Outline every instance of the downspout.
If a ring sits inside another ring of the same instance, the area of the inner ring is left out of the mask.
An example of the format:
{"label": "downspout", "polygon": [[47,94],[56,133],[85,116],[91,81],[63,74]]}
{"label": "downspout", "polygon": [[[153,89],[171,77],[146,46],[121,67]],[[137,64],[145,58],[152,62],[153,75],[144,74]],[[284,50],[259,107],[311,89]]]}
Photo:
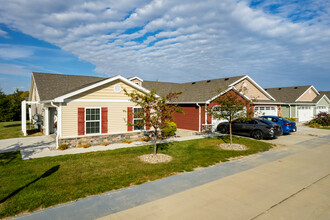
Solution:
{"label": "downspout", "polygon": [[205,110],[204,108],[205,112],[205,117],[204,124],[208,124],[207,119],[207,104],[205,104]]}
{"label": "downspout", "polygon": [[[59,136],[60,131],[59,127],[60,129],[59,122],[57,122],[57,127],[56,142],[56,148],[58,148],[59,144]],[[58,108],[57,109],[57,113],[59,113],[58,109],[59,111],[59,106],[56,106],[51,100],[51,106]],[[57,119],[58,121],[59,119],[59,114]]]}
{"label": "downspout", "polygon": [[199,126],[198,131],[201,132],[201,107],[197,102],[196,104],[199,108]]}
{"label": "downspout", "polygon": [[291,119],[291,104],[289,104],[289,116]]}

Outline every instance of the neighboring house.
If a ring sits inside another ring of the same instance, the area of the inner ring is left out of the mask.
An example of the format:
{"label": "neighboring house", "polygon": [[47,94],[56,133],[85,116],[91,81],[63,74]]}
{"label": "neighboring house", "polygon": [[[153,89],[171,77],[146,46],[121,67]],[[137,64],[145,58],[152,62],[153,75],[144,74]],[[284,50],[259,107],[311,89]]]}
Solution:
{"label": "neighboring house", "polygon": [[321,93],[316,90],[314,86],[310,85],[306,86],[285,87],[275,88],[266,88],[265,90],[269,93],[276,99],[276,103],[279,107],[278,114],[268,114],[271,115],[280,115],[284,117],[296,118],[300,122],[305,122],[311,120],[318,112],[323,111],[328,111],[329,99],[326,94]]}
{"label": "neighboring house", "polygon": [[320,113],[321,112],[325,112],[330,113],[330,91],[319,91],[320,95],[320,99],[317,101],[316,106],[316,114]]}
{"label": "neighboring house", "polygon": [[[243,98],[256,102],[256,106],[259,103],[268,103],[276,101],[270,94],[263,89],[253,80],[249,76],[245,75],[244,76],[240,76],[216,79],[184,83],[154,82],[156,81],[143,81],[142,86],[150,90],[155,90],[157,94],[162,96],[167,94],[170,92],[183,92],[174,103],[179,105],[183,110],[185,114],[180,114],[178,113],[174,115],[175,121],[173,121],[177,124],[178,128],[199,131],[201,131],[203,127],[212,125],[214,130],[220,121],[209,116],[206,111],[207,108],[211,108],[217,105],[213,101],[218,97],[230,91],[241,92],[243,91]],[[276,108],[276,104],[273,104],[268,106]]]}
{"label": "neighboring house", "polygon": [[129,92],[136,91],[143,93],[149,93],[149,91],[136,83],[129,80],[121,76],[117,76],[109,78],[54,74],[39,73],[33,72],[32,75],[29,102],[27,102],[31,107],[30,111],[33,116],[36,113],[41,114],[43,119],[43,128],[44,134],[48,135],[53,133],[57,133],[58,144],[65,142],[75,146],[80,141],[87,141],[93,144],[100,144],[104,139],[113,140],[119,143],[122,139],[133,138],[137,138],[144,135],[144,131],[150,129],[133,126],[128,126],[127,122],[133,123],[137,120],[142,120],[132,116],[132,112],[138,111],[138,107],[135,106],[124,93],[123,88]]}

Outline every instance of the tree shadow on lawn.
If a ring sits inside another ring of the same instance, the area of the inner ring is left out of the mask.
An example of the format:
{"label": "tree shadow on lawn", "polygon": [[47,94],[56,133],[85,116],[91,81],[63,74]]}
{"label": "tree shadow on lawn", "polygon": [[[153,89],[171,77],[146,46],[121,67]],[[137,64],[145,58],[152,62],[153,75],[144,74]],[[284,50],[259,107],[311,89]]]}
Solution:
{"label": "tree shadow on lawn", "polygon": [[3,127],[7,128],[12,127],[20,127],[21,125],[21,123],[17,123],[13,124],[5,125]]}
{"label": "tree shadow on lawn", "polygon": [[39,177],[25,185],[17,189],[13,192],[4,198],[0,201],[0,204],[5,202],[5,201],[19,193],[20,191],[32,184],[43,178],[45,178],[51,175],[57,171],[60,167],[60,165],[57,165],[53,167],[48,170],[43,174]]}
{"label": "tree shadow on lawn", "polygon": [[12,151],[14,152],[0,153],[0,165],[3,165],[8,164],[15,159],[19,157],[20,157],[19,152],[20,151]]}
{"label": "tree shadow on lawn", "polygon": [[[157,143],[157,154],[159,150],[165,151],[166,153],[167,149],[168,151],[170,147],[174,145],[174,144],[173,142],[170,142],[166,143]],[[149,145],[149,149],[153,149],[154,146],[153,145]]]}

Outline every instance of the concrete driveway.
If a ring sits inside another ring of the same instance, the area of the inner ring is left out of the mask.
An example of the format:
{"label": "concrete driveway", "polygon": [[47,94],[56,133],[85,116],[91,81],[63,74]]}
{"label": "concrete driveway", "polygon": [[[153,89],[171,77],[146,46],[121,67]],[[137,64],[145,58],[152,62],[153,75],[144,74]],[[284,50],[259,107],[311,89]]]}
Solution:
{"label": "concrete driveway", "polygon": [[20,150],[25,152],[25,156],[29,157],[29,152],[34,153],[37,151],[40,151],[46,148],[55,147],[55,143],[54,139],[48,136],[34,136],[36,137],[32,137],[16,138],[0,140],[0,153],[2,153]]}

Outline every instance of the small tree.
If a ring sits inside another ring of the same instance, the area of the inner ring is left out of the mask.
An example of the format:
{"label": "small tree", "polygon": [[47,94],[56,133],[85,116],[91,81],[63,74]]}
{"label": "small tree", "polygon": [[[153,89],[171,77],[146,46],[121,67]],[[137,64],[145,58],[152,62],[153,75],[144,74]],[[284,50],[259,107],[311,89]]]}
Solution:
{"label": "small tree", "polygon": [[232,121],[240,118],[242,119],[246,119],[252,116],[252,111],[250,108],[251,101],[248,100],[242,97],[242,93],[243,92],[239,91],[230,90],[225,94],[221,96],[220,96],[213,101],[215,104],[220,106],[217,108],[208,108],[208,114],[213,116],[213,118],[219,119],[223,119],[228,120],[229,124],[230,144],[232,144]]}
{"label": "small tree", "polygon": [[140,107],[141,107],[142,111],[138,112],[138,118],[143,119],[135,124],[127,122],[129,126],[144,126],[146,125],[153,128],[152,133],[154,148],[154,155],[158,154],[157,153],[157,138],[161,136],[160,131],[167,126],[170,121],[173,121],[173,116],[174,112],[178,112],[182,113],[182,109],[178,106],[173,104],[167,104],[178,97],[182,93],[169,93],[168,95],[161,97],[158,96],[154,90],[147,94],[139,93],[135,91],[130,93],[124,90],[125,94],[130,97],[131,101]]}

